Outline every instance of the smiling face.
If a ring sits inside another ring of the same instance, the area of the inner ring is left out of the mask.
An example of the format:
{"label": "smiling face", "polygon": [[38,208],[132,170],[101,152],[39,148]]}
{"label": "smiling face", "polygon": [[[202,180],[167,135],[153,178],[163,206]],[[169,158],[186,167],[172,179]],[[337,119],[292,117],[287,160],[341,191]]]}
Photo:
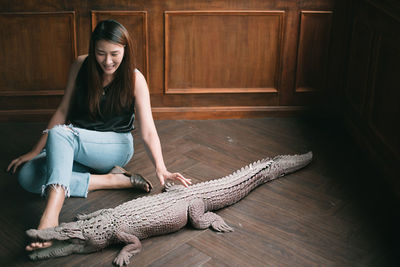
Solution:
{"label": "smiling face", "polygon": [[104,40],[100,40],[96,42],[95,50],[95,54],[96,60],[106,75],[113,75],[120,65],[123,59],[124,53],[124,46],[119,44]]}

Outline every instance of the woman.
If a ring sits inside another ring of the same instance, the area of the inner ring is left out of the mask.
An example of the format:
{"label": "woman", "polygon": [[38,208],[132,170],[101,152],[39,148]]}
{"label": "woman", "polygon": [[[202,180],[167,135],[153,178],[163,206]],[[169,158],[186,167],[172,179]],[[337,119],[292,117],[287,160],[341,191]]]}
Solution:
{"label": "woman", "polygon": [[[162,186],[167,179],[176,179],[186,186],[192,182],[178,173],[169,173],[164,163],[159,139],[152,117],[148,87],[144,77],[135,67],[132,42],[126,29],[113,19],[99,22],[91,36],[89,54],[77,58],[71,68],[64,96],[55,113],[52,117],[44,134],[31,151],[13,160],[6,169],[14,173],[21,164],[25,163],[19,173],[19,183],[28,191],[47,195],[47,202],[39,224],[38,229],[42,229],[57,226],[60,212],[66,196],[86,197],[88,191],[103,189],[111,189],[135,187],[150,192],[151,184],[139,175],[132,175],[120,167],[128,163],[133,154],[133,138],[131,133],[135,116],[138,120],[140,130],[147,152],[155,167],[157,176]],[[50,246],[51,242],[33,242],[25,248],[29,251]]]}

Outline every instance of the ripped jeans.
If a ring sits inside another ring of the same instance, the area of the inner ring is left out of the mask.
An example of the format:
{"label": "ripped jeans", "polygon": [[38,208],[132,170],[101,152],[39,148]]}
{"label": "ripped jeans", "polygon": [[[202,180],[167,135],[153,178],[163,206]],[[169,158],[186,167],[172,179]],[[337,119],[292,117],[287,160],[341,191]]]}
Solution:
{"label": "ripped jeans", "polygon": [[116,165],[123,166],[127,164],[133,155],[133,138],[131,133],[102,132],[83,129],[75,127],[71,125],[58,125],[47,131],[48,135],[46,147],[42,152],[30,161],[25,163],[19,172],[18,179],[21,186],[28,191],[34,193],[45,193],[48,186],[58,185],[64,188],[66,196],[83,197],[87,197],[90,175],[90,173],[104,174],[109,172]]}

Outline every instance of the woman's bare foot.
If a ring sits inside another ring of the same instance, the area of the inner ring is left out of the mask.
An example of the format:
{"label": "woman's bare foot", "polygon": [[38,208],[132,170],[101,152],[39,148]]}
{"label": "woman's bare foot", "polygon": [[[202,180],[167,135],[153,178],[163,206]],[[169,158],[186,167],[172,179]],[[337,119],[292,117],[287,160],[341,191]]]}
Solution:
{"label": "woman's bare foot", "polygon": [[[58,218],[54,219],[55,218],[46,218],[48,217],[44,215],[42,217],[38,227],[38,230],[49,228],[53,227],[58,226]],[[45,241],[47,242],[33,242],[26,246],[25,249],[28,251],[32,251],[38,249],[46,248],[51,246],[53,242],[49,241]]]}
{"label": "woman's bare foot", "polygon": [[[48,186],[48,196],[47,200],[46,207],[41,218],[38,228],[38,230],[54,227],[59,225],[59,220],[58,220],[61,209],[64,201],[65,195],[65,190],[60,186]],[[48,247],[52,245],[52,242],[48,241],[35,241],[25,247],[26,251],[31,251]]]}

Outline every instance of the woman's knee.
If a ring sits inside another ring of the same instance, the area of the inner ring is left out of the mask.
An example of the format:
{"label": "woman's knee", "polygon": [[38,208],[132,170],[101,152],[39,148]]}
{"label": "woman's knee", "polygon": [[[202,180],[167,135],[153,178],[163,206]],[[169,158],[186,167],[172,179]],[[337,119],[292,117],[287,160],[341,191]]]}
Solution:
{"label": "woman's knee", "polygon": [[52,128],[46,130],[43,132],[48,133],[49,136],[65,136],[71,133],[73,133],[73,130],[69,127],[66,125],[57,125]]}
{"label": "woman's knee", "polygon": [[71,136],[76,133],[71,129],[71,128],[66,125],[57,125],[52,128],[45,131],[48,135],[46,146],[47,147],[58,143],[63,140],[71,141]]}

